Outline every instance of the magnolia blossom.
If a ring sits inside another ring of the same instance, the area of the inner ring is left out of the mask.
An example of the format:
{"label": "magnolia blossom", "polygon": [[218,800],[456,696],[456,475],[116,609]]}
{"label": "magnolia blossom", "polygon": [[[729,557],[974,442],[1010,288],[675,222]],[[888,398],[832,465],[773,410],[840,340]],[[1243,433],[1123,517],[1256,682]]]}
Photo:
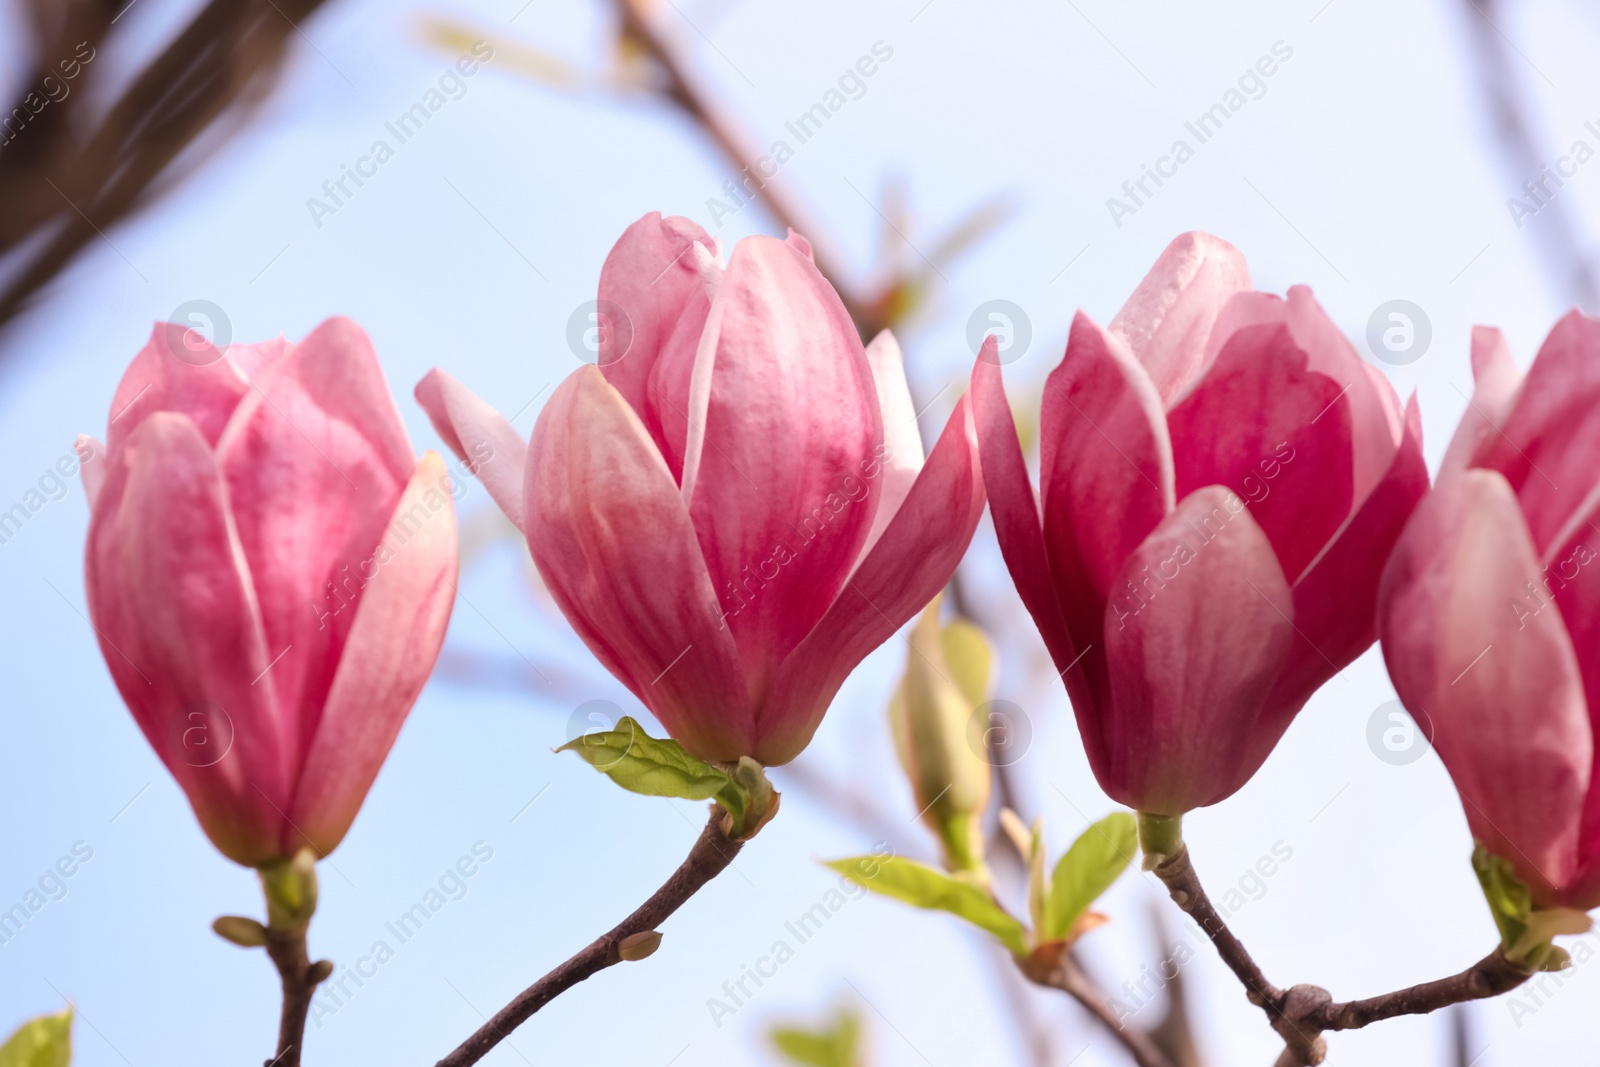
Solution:
{"label": "magnolia blossom", "polygon": [[1441,756],[1457,788],[1473,836],[1530,886],[1535,904],[1584,910],[1600,906],[1600,790],[1594,737],[1600,720],[1600,508],[1600,321],[1572,311],[1552,329],[1525,379],[1519,375],[1499,330],[1478,327],[1472,337],[1475,393],[1448,450],[1436,485],[1412,516],[1383,577],[1380,620],[1384,652],[1396,689]]}
{"label": "magnolia blossom", "polygon": [[804,239],[746,238],[723,267],[718,246],[693,221],[650,214],[628,227],[600,272],[600,358],[567,377],[541,413],[526,450],[507,421],[444,372],[432,371],[416,394],[449,446],[464,457],[492,451],[477,473],[504,511],[524,531],[535,562],[558,605],[588,646],[690,752],[704,759],[785,763],[803,750],[848,672],[939,592],[965,551],[984,505],[974,426],[964,397],[926,459],[897,344],[886,331],[864,349],[840,300],[813,264]]}
{"label": "magnolia blossom", "polygon": [[350,320],[330,319],[297,345],[279,340],[218,351],[181,325],[159,324],[116,390],[105,444],[83,436],[78,443],[92,512],[86,548],[86,586],[90,611],[111,676],[148,740],[185,791],[205,832],[225,856],[255,866],[310,848],[325,855],[342,840],[434,664],[452,607],[457,564],[456,529],[449,477],[437,453],[416,460],[367,336]]}
{"label": "magnolia blossom", "polygon": [[1303,286],[1282,297],[1251,291],[1247,267],[1239,251],[1215,237],[1191,232],[1173,241],[1107,329],[1077,314],[1063,360],[1046,381],[1041,410],[1039,499],[1030,483],[993,348],[978,359],[972,382],[983,469],[1000,544],[1016,585],[1068,687],[1092,768],[1110,796],[1141,811],[1168,816],[1218,802],[1236,791],[1258,769],[1309,695],[1375,639],[1375,595],[1382,564],[1427,481],[1415,403],[1403,411],[1384,377],[1362,361]]}

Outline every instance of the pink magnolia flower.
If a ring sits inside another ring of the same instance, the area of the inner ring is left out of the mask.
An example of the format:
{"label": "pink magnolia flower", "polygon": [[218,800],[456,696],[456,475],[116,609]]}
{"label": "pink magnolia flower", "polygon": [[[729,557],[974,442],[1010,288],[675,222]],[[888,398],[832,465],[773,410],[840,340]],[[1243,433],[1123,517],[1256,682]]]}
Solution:
{"label": "pink magnolia flower", "polygon": [[1600,907],[1600,776],[1595,775],[1595,732],[1600,723],[1600,510],[1600,321],[1572,311],[1552,329],[1525,379],[1519,376],[1499,330],[1475,327],[1471,354],[1477,389],[1446,454],[1437,483],[1407,524],[1382,580],[1379,619],[1386,662],[1401,699],[1433,741],[1457,788],[1473,837],[1514,868],[1542,907]]}
{"label": "pink magnolia flower", "polygon": [[627,228],[600,272],[600,364],[581,367],[563,381],[543,410],[525,452],[509,424],[452,377],[432,370],[415,392],[447,443],[462,457],[492,455],[477,472],[504,511],[524,532],[539,572],[565,615],[592,651],[692,754],[704,759],[787,763],[806,746],[840,684],[858,662],[926,604],[949,578],[970,540],[984,503],[972,418],[963,397],[926,462],[897,344],[886,331],[864,350],[840,299],[814,266],[804,239],[746,238],[723,268],[714,242],[692,221],[650,214]]}
{"label": "pink magnolia flower", "polygon": [[92,513],[86,548],[86,587],[90,611],[111,676],[148,740],[186,793],[202,827],[221,852],[245,866],[290,856],[305,846],[328,854],[344,836],[435,662],[453,602],[458,549],[449,477],[436,453],[416,460],[367,337],[355,323],[336,317],[295,345],[279,340],[218,351],[181,325],[159,324],[122,379],[113,400],[106,444],[79,437]]}
{"label": "pink magnolia flower", "polygon": [[1067,685],[1093,770],[1108,795],[1143,812],[1174,816],[1229,797],[1258,769],[1309,695],[1374,641],[1376,588],[1381,565],[1426,482],[1415,404],[1402,411],[1386,380],[1359,357],[1302,286],[1290,289],[1287,300],[1253,290],[1240,252],[1218,238],[1191,232],[1171,243],[1107,330],[1078,313],[1063,359],[1047,380],[1040,413],[1042,521],[996,364],[988,352],[974,368],[973,395],[985,478],[1000,544],[1016,585]]}

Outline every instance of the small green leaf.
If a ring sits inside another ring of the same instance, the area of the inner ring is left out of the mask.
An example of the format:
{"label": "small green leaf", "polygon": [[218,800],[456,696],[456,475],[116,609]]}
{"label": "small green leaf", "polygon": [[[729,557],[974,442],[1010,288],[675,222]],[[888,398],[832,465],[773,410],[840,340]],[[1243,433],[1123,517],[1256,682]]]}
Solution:
{"label": "small green leaf", "polygon": [[1042,941],[1058,940],[1067,936],[1076,921],[1121,875],[1137,852],[1137,826],[1135,818],[1127,812],[1116,812],[1095,823],[1079,837],[1058,862],[1053,875],[1046,921],[1038,935]]}
{"label": "small green leaf", "polygon": [[786,1058],[806,1067],[859,1067],[861,1023],[859,1016],[853,1011],[841,1010],[833,1025],[824,1030],[813,1031],[795,1027],[778,1027],[773,1030],[771,1036],[774,1045]]}
{"label": "small green leaf", "polygon": [[687,753],[676,740],[651,738],[633,718],[624,715],[613,730],[586,733],[558,748],[557,752],[572,751],[627,790],[644,795],[696,800],[712,799],[731,784],[730,776],[718,768]]}
{"label": "small green leaf", "polygon": [[0,1067],[68,1067],[71,1061],[71,1028],[73,1010],[70,1005],[60,1013],[42,1015],[29,1020],[16,1030],[0,1049]]}
{"label": "small green leaf", "polygon": [[613,730],[586,733],[554,751],[573,751],[624,789],[643,795],[695,800],[714,799],[728,811],[733,821],[733,837],[743,839],[753,835],[776,811],[779,795],[772,789],[761,765],[745,756],[727,769],[691,756],[677,740],[651,738],[633,718],[624,715]]}
{"label": "small green leaf", "polygon": [[985,891],[968,882],[950,877],[925,865],[898,857],[869,855],[827,862],[828,866],[866,889],[918,907],[946,911],[965,919],[994,935],[1013,953],[1020,956],[1026,954],[1025,931],[1021,923],[1002,909]]}
{"label": "small green leaf", "polygon": [[1028,868],[1028,894],[1030,917],[1037,940],[1042,940],[1052,911],[1053,883],[1046,878],[1046,849],[1043,831],[1043,818],[1037,816],[1029,832]]}
{"label": "small green leaf", "polygon": [[1502,946],[1508,950],[1521,938],[1527,927],[1532,906],[1530,888],[1518,879],[1511,864],[1502,858],[1491,853],[1480,843],[1475,842],[1472,863],[1502,940]]}

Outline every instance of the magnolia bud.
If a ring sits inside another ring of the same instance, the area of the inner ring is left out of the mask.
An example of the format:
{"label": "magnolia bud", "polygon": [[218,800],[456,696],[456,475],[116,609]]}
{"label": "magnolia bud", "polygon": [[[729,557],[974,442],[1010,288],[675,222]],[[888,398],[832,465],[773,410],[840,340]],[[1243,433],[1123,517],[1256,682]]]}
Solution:
{"label": "magnolia bud", "polygon": [[975,708],[987,700],[994,656],[983,633],[967,621],[957,620],[941,630],[938,624],[939,598],[934,598],[911,631],[905,675],[891,701],[890,716],[900,760],[910,782],[920,818],[939,836],[947,869],[984,873],[981,819],[989,798],[991,770]]}
{"label": "magnolia bud", "polygon": [[628,935],[619,942],[617,948],[620,958],[625,961],[636,961],[644,959],[653,954],[661,944],[662,934],[658,931],[651,930]]}
{"label": "magnolia bud", "polygon": [[214,932],[222,938],[242,947],[261,947],[267,943],[267,932],[260,922],[243,916],[227,915],[216,918],[212,924]]}

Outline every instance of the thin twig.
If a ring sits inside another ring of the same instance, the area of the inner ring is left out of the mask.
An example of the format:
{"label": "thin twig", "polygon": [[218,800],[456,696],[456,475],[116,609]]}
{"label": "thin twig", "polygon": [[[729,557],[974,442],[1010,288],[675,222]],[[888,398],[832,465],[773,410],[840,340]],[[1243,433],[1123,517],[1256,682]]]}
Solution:
{"label": "thin twig", "polygon": [[516,1028],[561,993],[601,971],[622,961],[619,944],[630,935],[653,931],[689,899],[731,863],[743,845],[728,836],[726,814],[713,803],[710,818],[684,862],[648,900],[622,922],[523,991],[461,1045],[437,1063],[436,1067],[465,1067],[480,1060]]}
{"label": "thin twig", "polygon": [[326,960],[318,964],[310,963],[307,946],[306,930],[304,926],[290,931],[267,929],[265,949],[279,972],[282,986],[282,1007],[276,1057],[266,1062],[267,1067],[299,1067],[307,1018],[316,986],[332,971]]}
{"label": "thin twig", "polygon": [[[231,112],[239,124],[250,107],[263,99],[279,73],[289,37],[324,0],[208,0],[162,52],[136,73],[95,126],[80,138],[74,136],[62,107],[77,109],[90,84],[100,81],[117,59],[100,58],[82,63],[81,82],[60,104],[51,104],[34,128],[23,128],[0,156],[0,253],[17,249],[30,237],[48,233],[9,261],[0,299],[0,326],[13,317],[87,245],[136,210],[180,169],[180,160],[197,160],[204,132],[226,133],[218,121]],[[83,8],[70,31],[84,34],[83,43],[100,42],[111,25],[104,5]],[[39,70],[71,56],[39,56]],[[56,36],[42,47],[61,49],[70,39]]]}
{"label": "thin twig", "polygon": [[[1481,71],[1480,82],[1493,131],[1512,180],[1538,183],[1549,180],[1549,169],[1536,132],[1536,118],[1521,87],[1523,65],[1540,72],[1506,38],[1500,24],[1507,10],[1495,0],[1466,0],[1466,25]],[[1546,267],[1561,289],[1561,300],[1572,301],[1592,312],[1600,305],[1600,283],[1580,221],[1568,200],[1559,198],[1545,185],[1542,197],[1532,197],[1540,217],[1532,226],[1535,242]]]}
{"label": "thin twig", "polygon": [[1356,1029],[1400,1015],[1425,1014],[1458,1003],[1500,995],[1524,983],[1534,973],[1530,968],[1508,959],[1500,948],[1456,975],[1353,1002],[1335,1002],[1324,988],[1303,983],[1282,991],[1271,983],[1211,903],[1194,869],[1186,847],[1153,869],[1173,899],[1208,935],[1223,960],[1245,986],[1248,998],[1266,1012],[1270,1023],[1286,1043],[1276,1067],[1316,1067],[1327,1055],[1323,1032]]}
{"label": "thin twig", "polygon": [[1111,1007],[1105,995],[1082,969],[1066,945],[1058,944],[1037,951],[1027,958],[1018,960],[1018,966],[1024,975],[1037,984],[1065,991],[1087,1010],[1123,1047],[1140,1067],[1172,1067],[1171,1061],[1143,1030],[1125,1024]]}

